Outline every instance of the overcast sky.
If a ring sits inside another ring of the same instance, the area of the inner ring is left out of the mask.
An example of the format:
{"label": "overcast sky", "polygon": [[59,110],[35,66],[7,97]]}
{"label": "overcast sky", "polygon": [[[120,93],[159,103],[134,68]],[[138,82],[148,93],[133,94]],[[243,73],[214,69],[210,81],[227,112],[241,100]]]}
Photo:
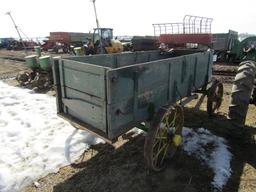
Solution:
{"label": "overcast sky", "polygon": [[[249,33],[256,34],[256,0],[244,0],[242,1],[236,0],[149,0],[96,0],[96,5],[100,27],[110,27],[114,29],[114,35],[153,35],[152,23],[175,22],[181,22],[185,14],[209,17],[213,17],[212,32],[227,32],[229,28],[235,30],[241,33]],[[1,0],[0,15],[0,37],[17,37],[17,34],[11,21],[8,15],[4,14],[10,10],[16,23],[27,36],[32,37],[40,37],[49,35],[50,31],[88,32],[97,26],[96,25],[92,0],[15,0]]]}

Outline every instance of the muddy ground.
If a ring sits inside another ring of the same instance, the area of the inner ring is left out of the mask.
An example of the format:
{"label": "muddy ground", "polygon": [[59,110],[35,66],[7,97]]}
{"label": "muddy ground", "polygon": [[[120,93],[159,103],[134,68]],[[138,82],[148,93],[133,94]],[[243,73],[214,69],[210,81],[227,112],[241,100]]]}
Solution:
{"label": "muddy ground", "polygon": [[[174,191],[199,192],[214,191],[211,185],[213,178],[213,173],[210,168],[204,165],[198,160],[185,154],[182,150],[179,150],[173,159],[168,160],[166,169],[158,173],[149,172],[146,168],[144,162],[143,155],[144,135],[133,135],[129,134],[118,140],[114,145],[104,144],[100,144],[93,146],[83,154],[77,162],[69,166],[61,168],[58,173],[50,174],[45,177],[38,180],[36,183],[22,190],[24,191],[33,192],[45,191],[62,192],[79,192],[83,191],[90,192],[118,192],[122,191],[133,192],[147,192],[152,191],[157,192]],[[252,136],[256,134],[256,106],[250,106],[246,123],[246,136],[241,140],[231,139],[230,135],[227,128],[231,126],[226,117],[228,109],[228,104],[232,85],[226,82],[224,77],[217,78],[224,78],[224,98],[223,103],[218,113],[211,118],[209,118],[206,112],[206,98],[198,111],[193,108],[196,104],[198,100],[191,102],[185,109],[185,126],[192,127],[196,129],[202,127],[206,128],[218,135],[226,138],[233,156],[231,164],[233,172],[231,177],[223,190],[225,192],[252,192],[256,191],[256,145],[253,141]],[[0,74],[15,73],[27,67],[21,62],[0,60]]]}

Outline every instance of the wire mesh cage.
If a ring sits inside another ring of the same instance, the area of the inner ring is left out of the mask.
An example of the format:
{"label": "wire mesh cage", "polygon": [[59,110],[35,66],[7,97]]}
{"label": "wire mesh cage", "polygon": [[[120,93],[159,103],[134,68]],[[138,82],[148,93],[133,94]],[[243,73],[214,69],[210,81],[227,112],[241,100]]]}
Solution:
{"label": "wire mesh cage", "polygon": [[153,24],[154,30],[154,34],[155,36],[163,34],[210,34],[211,32],[211,25],[213,20],[212,18],[196,16],[189,15],[185,15],[183,19],[183,22],[177,23],[161,23]]}

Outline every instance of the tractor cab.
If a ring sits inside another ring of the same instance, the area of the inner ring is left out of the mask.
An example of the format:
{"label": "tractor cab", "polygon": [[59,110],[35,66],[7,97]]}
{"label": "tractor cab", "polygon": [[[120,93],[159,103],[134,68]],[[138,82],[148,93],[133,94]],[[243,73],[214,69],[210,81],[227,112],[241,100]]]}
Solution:
{"label": "tractor cab", "polygon": [[113,39],[113,29],[111,28],[95,28],[91,39],[89,39],[89,42],[86,49],[86,55],[95,54],[117,53],[119,53],[123,51],[123,47],[120,41],[116,40]]}
{"label": "tractor cab", "polygon": [[109,40],[113,39],[113,29],[109,28],[96,28],[94,29],[93,38],[95,44],[97,40],[100,40],[100,36],[102,40]]}
{"label": "tractor cab", "polygon": [[111,41],[113,38],[113,29],[109,28],[95,28],[94,30],[93,37],[92,41],[93,41],[94,46],[98,53],[105,53],[105,47],[111,47]]}

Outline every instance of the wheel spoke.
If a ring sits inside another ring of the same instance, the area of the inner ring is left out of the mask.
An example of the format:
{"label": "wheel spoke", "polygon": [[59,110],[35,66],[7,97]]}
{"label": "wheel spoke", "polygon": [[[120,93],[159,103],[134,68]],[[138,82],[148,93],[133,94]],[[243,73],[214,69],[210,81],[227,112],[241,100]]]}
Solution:
{"label": "wheel spoke", "polygon": [[164,159],[165,159],[165,158],[167,154],[167,153],[170,143],[168,141],[166,148],[165,146],[164,155],[163,153],[162,158],[160,164],[162,164]]}
{"label": "wheel spoke", "polygon": [[153,161],[155,161],[159,158],[158,157],[161,153],[169,144],[167,143],[165,143],[157,152],[154,156],[153,159]]}
{"label": "wheel spoke", "polygon": [[166,128],[170,127],[169,126],[169,116],[167,115],[165,115],[163,119],[165,127]]}
{"label": "wheel spoke", "polygon": [[156,139],[161,140],[169,139],[166,137],[168,136],[162,136],[160,137],[156,137]]}

